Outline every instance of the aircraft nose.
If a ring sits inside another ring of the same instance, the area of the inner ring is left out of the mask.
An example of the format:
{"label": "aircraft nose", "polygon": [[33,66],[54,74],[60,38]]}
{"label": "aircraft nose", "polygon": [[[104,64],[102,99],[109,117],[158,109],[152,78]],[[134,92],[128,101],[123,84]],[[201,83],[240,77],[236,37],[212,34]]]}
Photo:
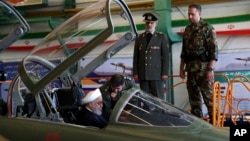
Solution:
{"label": "aircraft nose", "polygon": [[201,132],[200,141],[229,141],[230,139],[230,132],[229,127],[212,127],[214,128],[209,128],[206,130],[204,130]]}

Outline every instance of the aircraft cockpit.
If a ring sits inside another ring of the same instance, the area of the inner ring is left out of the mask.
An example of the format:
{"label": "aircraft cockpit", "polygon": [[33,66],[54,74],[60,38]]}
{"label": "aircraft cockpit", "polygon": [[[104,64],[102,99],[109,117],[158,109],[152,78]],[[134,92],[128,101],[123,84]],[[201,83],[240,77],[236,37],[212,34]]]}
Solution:
{"label": "aircraft cockpit", "polygon": [[[9,116],[18,116],[28,115],[23,113],[23,107],[25,102],[25,98],[28,94],[35,102],[36,108],[30,111],[36,110],[39,114],[35,118],[49,119],[56,120],[60,120],[58,114],[57,107],[52,96],[55,91],[62,89],[72,89],[72,87],[76,88],[81,95],[84,95],[79,86],[82,79],[96,68],[114,55],[123,48],[134,40],[137,35],[137,30],[132,17],[131,13],[123,0],[102,0],[89,6],[59,25],[40,42],[20,63],[18,67],[18,75],[15,77],[10,86],[8,102],[9,104]],[[83,62],[87,64],[85,68],[79,68],[79,60],[83,60],[87,56],[94,56],[90,62]],[[42,103],[46,103],[50,109],[45,109]],[[34,112],[27,112],[30,117],[35,116],[30,114]],[[58,83],[55,87],[54,82]]]}
{"label": "aircraft cockpit", "polygon": [[111,115],[111,119],[112,118],[116,118],[117,122],[125,124],[141,125],[146,126],[170,126],[174,127],[183,126],[183,127],[189,125],[197,119],[189,113],[183,110],[177,108],[166,102],[162,100],[151,96],[145,92],[139,89],[134,88],[133,92],[133,88],[129,93],[125,99],[127,99],[127,101],[123,101],[118,104],[119,109],[113,109],[119,113],[118,116],[114,115]]}

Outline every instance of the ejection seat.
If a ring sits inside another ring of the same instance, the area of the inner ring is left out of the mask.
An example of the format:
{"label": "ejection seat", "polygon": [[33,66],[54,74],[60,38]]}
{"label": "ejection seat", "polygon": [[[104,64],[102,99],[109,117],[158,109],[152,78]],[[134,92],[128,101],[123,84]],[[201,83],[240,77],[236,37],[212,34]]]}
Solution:
{"label": "ejection seat", "polygon": [[84,91],[75,84],[74,83],[72,87],[60,88],[55,90],[54,95],[55,102],[57,109],[64,121],[64,122],[69,123],[75,123],[76,119],[76,115],[79,110],[79,109],[83,104],[82,105],[82,100],[85,95]]}

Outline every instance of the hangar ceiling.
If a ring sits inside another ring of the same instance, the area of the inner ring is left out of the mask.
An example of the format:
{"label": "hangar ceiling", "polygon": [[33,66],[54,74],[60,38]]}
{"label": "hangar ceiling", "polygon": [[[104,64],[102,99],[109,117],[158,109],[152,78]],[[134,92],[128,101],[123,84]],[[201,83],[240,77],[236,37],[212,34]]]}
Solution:
{"label": "hangar ceiling", "polygon": [[[26,18],[34,22],[35,21],[39,22],[40,18],[48,17],[59,18],[66,18],[71,16],[78,12],[87,6],[98,1],[99,0],[5,0],[13,3],[10,3],[19,10],[18,11]],[[152,10],[154,7],[154,0],[125,0],[131,10],[131,11],[146,10]],[[187,5],[193,3],[207,4],[210,3],[217,3],[233,1],[234,0],[171,0],[172,6],[173,7],[175,7]],[[7,19],[4,17],[0,17],[0,19]],[[23,2],[18,2],[21,1]]]}
{"label": "hangar ceiling", "polygon": [[[92,3],[100,0],[42,0],[42,3],[38,4],[38,3],[31,6],[30,3],[26,5],[14,5],[20,12],[24,16],[28,23],[31,23],[32,31],[27,34],[17,43],[19,46],[28,44],[33,47],[35,41],[47,35],[50,30],[50,23],[59,24],[65,20],[64,18],[68,18]],[[246,4],[247,0],[188,0],[171,0],[172,9],[173,25],[175,20],[186,19],[186,14],[185,12],[186,6],[192,3],[208,4],[208,6],[203,9],[203,16],[208,15],[213,17],[224,16],[226,14],[235,15],[239,15],[246,14],[248,15],[239,18],[249,19],[249,4]],[[141,22],[141,12],[154,9],[154,0],[125,0],[132,12],[134,12],[135,19],[138,19],[139,23]],[[9,26],[7,22],[14,22],[12,21],[3,21],[0,13],[0,26],[2,27]],[[232,42],[232,39],[225,38],[225,41],[222,46],[226,46]],[[240,19],[238,18],[232,21],[231,18],[227,21],[230,21],[229,26],[237,26],[231,23],[232,22]],[[228,6],[232,5],[238,8],[228,8]],[[218,18],[217,18],[212,20],[213,24],[215,20],[218,22]],[[6,34],[3,30],[0,35],[1,39],[1,35]],[[7,54],[5,51],[5,56],[10,56],[7,50]],[[181,21],[176,21],[179,23],[184,23]],[[226,1],[230,4],[225,5]],[[180,31],[176,29],[172,31]],[[3,54],[0,58],[4,58]],[[8,51],[11,53],[12,49]],[[224,19],[220,19],[221,22]],[[30,2],[30,0],[25,1]],[[25,51],[21,53],[26,53]]]}

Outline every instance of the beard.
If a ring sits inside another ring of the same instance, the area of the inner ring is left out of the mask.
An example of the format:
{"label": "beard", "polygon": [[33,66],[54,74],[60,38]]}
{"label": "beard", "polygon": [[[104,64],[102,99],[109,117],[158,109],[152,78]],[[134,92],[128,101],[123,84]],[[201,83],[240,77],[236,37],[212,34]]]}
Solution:
{"label": "beard", "polygon": [[98,109],[94,109],[96,110],[92,110],[94,114],[95,113],[97,115],[102,115],[102,110]]}

